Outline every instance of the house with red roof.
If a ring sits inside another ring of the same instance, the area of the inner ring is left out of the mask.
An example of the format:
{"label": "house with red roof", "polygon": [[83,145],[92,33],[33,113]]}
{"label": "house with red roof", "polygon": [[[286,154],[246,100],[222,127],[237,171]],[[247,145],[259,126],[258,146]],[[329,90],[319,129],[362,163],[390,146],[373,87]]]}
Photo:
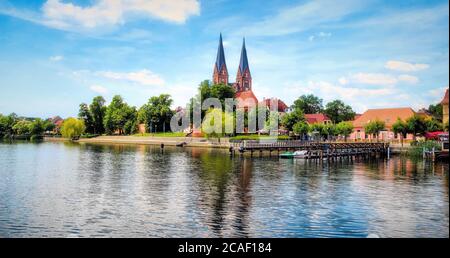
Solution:
{"label": "house with red roof", "polygon": [[[277,98],[273,98],[264,98],[259,104],[259,106],[264,106],[268,108],[270,110],[275,110],[283,114],[287,112],[289,108],[283,101]],[[276,103],[277,107],[274,109],[272,109],[272,104],[273,104]]]}
{"label": "house with red roof", "polygon": [[[392,126],[397,120],[399,118],[404,121],[411,117],[416,113],[413,109],[408,107],[409,108],[394,108],[374,109],[370,109],[365,112],[360,116],[353,121],[354,130],[349,138],[357,141],[359,140],[370,139],[374,138],[373,136],[365,133],[364,128],[370,122],[378,120],[384,122],[386,127],[380,134],[378,138],[381,140],[390,140],[399,139],[400,136],[395,134],[392,130]],[[412,135],[408,134],[407,139],[413,139]]]}
{"label": "house with red roof", "polygon": [[311,125],[312,124],[318,124],[316,123],[325,124],[331,124],[332,122],[330,118],[329,118],[324,114],[318,113],[320,114],[306,114],[304,115],[307,123]]}

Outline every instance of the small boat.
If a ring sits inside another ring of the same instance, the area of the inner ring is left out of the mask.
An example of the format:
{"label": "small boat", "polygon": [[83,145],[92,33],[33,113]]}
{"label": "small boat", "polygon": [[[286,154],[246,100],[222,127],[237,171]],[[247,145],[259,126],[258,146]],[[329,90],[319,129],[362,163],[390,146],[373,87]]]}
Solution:
{"label": "small boat", "polygon": [[307,155],[307,151],[305,150],[301,150],[303,151],[287,152],[280,154],[280,158],[305,158]]}

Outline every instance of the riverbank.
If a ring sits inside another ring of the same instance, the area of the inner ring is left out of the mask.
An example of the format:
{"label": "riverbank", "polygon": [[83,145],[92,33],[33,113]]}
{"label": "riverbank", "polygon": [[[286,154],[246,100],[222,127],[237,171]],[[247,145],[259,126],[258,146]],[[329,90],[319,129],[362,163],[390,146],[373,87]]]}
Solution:
{"label": "riverbank", "polygon": [[[183,143],[185,147],[197,147],[220,148],[229,148],[229,138],[213,139],[198,138],[188,137],[166,137],[144,136],[100,136],[93,138],[82,138],[76,141],[80,143],[92,143],[115,144],[125,144],[148,145],[159,145],[163,144],[166,146],[176,146]],[[68,139],[62,138],[45,137],[44,140],[47,141],[59,142],[64,141],[69,141]]]}
{"label": "riverbank", "polygon": [[[204,138],[186,137],[170,137],[148,136],[100,136],[93,138],[82,138],[76,141],[82,143],[90,143],[131,144],[154,145],[159,145],[163,144],[169,146],[175,146],[184,142],[186,147],[204,147],[227,148],[229,147],[229,138],[220,138],[220,140],[216,138],[208,139]],[[390,144],[392,154],[396,154],[407,153],[411,148],[410,144],[406,143],[403,145],[395,143]],[[69,141],[68,139],[64,138],[45,137],[44,140],[47,141],[59,142],[64,141]]]}

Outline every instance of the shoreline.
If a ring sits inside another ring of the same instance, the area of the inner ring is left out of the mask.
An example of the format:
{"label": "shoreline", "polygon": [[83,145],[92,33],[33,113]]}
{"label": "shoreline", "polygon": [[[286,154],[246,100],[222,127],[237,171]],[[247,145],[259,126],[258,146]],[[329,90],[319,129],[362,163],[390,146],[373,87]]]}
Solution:
{"label": "shoreline", "polygon": [[[82,138],[73,142],[83,143],[104,144],[121,144],[144,145],[159,145],[163,144],[166,146],[177,146],[177,145],[185,142],[184,147],[191,147],[214,148],[228,149],[230,147],[228,138],[221,138],[219,143],[218,139],[195,138],[191,137],[166,137],[144,136],[101,136],[93,138]],[[404,144],[403,148],[400,144],[394,143],[390,144],[392,154],[396,155],[407,154],[411,147],[409,144]],[[44,141],[53,142],[65,142],[70,140],[65,138],[64,138],[44,137]]]}
{"label": "shoreline", "polygon": [[[93,138],[84,138],[74,141],[78,143],[110,144],[122,144],[145,145],[159,145],[163,144],[166,146],[177,146],[178,144],[185,143],[183,147],[191,147],[214,148],[220,148],[225,149],[229,148],[229,142],[227,138],[221,138],[220,143],[217,139],[213,140],[208,140],[204,138],[180,137],[164,137],[142,136],[100,136]],[[65,142],[70,140],[66,138],[62,138],[44,137],[44,141],[53,142]]]}

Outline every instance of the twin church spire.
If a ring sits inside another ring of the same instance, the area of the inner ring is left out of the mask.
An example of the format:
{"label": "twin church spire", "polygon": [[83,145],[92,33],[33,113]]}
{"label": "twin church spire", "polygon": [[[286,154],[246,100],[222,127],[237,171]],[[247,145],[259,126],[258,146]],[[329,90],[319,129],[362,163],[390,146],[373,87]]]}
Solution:
{"label": "twin church spire", "polygon": [[[248,91],[252,89],[252,81],[250,72],[245,43],[245,39],[244,38],[243,43],[238,71],[237,70],[236,83],[232,84],[236,91],[237,92]],[[219,44],[216,61],[214,69],[213,78],[213,83],[216,84],[222,83],[225,84],[229,84],[228,77],[229,77],[225,59],[224,49],[223,46],[222,35],[220,34]]]}

